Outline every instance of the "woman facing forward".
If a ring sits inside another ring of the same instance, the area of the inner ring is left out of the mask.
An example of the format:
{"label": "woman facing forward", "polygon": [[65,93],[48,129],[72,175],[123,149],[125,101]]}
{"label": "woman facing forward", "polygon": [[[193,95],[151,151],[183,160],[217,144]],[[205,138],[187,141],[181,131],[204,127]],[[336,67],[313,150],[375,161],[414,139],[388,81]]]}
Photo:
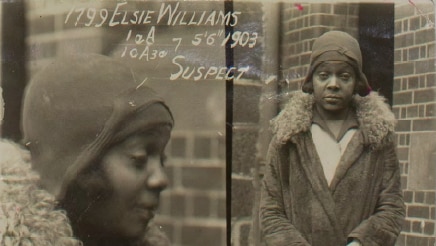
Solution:
{"label": "woman facing forward", "polygon": [[394,245],[404,219],[405,210],[401,191],[399,165],[395,150],[394,133],[395,119],[384,99],[375,92],[371,92],[366,77],[362,71],[362,58],[358,42],[347,33],[336,31],[330,31],[318,38],[313,44],[309,72],[305,80],[301,91],[295,92],[283,110],[273,121],[274,136],[269,149],[265,176],[263,182],[260,215],[266,245],[325,246],[353,245],[374,246],[385,246]]}

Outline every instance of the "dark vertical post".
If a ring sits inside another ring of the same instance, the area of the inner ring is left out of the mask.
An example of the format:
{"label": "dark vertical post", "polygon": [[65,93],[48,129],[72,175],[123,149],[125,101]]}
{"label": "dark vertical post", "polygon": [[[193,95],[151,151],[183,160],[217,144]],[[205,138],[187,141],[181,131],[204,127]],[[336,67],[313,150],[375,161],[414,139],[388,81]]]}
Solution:
{"label": "dark vertical post", "polygon": [[[232,141],[233,119],[233,79],[226,80],[226,207],[226,211],[227,245],[231,245],[231,180],[231,174],[232,170],[231,166],[232,160]],[[232,50],[231,46],[231,42],[230,41],[226,43],[225,48],[226,65],[228,70],[234,66],[233,48]],[[225,13],[233,12],[233,2],[230,0],[226,0],[224,3],[224,7]],[[233,27],[229,25],[225,25],[225,36],[233,34]],[[230,77],[233,77],[233,74],[230,74]],[[230,23],[234,22],[232,20]]]}
{"label": "dark vertical post", "polygon": [[21,0],[7,1],[2,2],[2,26],[1,30],[2,34],[2,68],[1,84],[3,91],[3,95],[5,103],[5,111],[4,120],[2,126],[2,137],[17,141],[21,139],[20,122],[22,97],[26,81],[26,51],[25,38],[26,32],[25,3]]}
{"label": "dark vertical post", "polygon": [[394,64],[394,4],[389,4],[365,3],[359,5],[359,42],[361,47],[364,64],[363,65],[363,70],[373,90],[380,92],[384,96],[388,99],[392,106],[393,88]]}

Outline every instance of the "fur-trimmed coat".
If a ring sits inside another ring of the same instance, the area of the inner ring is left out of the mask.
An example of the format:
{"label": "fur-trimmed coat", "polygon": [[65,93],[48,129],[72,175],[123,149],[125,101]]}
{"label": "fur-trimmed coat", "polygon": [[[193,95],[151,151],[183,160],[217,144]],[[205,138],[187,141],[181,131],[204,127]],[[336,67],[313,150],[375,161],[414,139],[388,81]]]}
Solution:
{"label": "fur-trimmed coat", "polygon": [[359,126],[341,158],[330,186],[327,182],[310,131],[314,101],[313,96],[302,92],[294,92],[290,100],[282,111],[272,122],[274,136],[269,148],[265,175],[263,180],[260,213],[262,231],[267,245],[316,246],[344,246],[355,237],[365,246],[385,246],[394,245],[404,219],[405,209],[401,193],[399,166],[393,139],[395,119],[384,99],[374,92],[365,97],[353,96],[353,105]]}
{"label": "fur-trimmed coat", "polygon": [[80,241],[76,240],[73,236],[72,230],[66,215],[62,210],[55,210],[56,202],[53,195],[37,187],[38,176],[35,172],[31,170],[29,153],[13,143],[5,140],[0,140],[0,245],[10,246],[14,245],[51,246],[70,246],[81,245]]}
{"label": "fur-trimmed coat", "polygon": [[[28,246],[75,246],[82,245],[82,242],[74,238],[72,229],[68,219],[64,211],[56,208],[57,203],[53,195],[42,189],[38,188],[37,183],[40,177],[31,169],[29,152],[23,149],[16,144],[9,141],[0,139],[0,246],[13,246],[17,245]],[[138,246],[169,246],[170,242],[164,233],[160,231],[156,225],[152,224],[148,228],[142,241],[137,243]]]}

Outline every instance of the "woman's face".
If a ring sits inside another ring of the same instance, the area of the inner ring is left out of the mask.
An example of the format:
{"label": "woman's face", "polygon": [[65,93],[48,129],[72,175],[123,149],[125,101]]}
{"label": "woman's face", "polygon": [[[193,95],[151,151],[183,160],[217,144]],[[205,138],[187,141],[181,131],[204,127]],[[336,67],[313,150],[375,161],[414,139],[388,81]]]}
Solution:
{"label": "woman's face", "polygon": [[142,236],[147,225],[154,215],[155,210],[158,208],[160,192],[168,185],[168,180],[163,168],[164,150],[170,136],[170,128],[166,126],[159,126],[142,133],[130,136],[122,142],[112,147],[103,157],[101,162],[101,166],[103,173],[106,177],[112,192],[107,198],[102,199],[97,202],[89,216],[86,216],[87,224],[100,227],[98,231],[107,233],[120,238],[136,238]]}
{"label": "woman's face", "polygon": [[344,62],[334,61],[321,63],[315,70],[313,76],[313,93],[318,110],[325,115],[340,115],[349,109],[356,83],[356,76],[353,67]]}

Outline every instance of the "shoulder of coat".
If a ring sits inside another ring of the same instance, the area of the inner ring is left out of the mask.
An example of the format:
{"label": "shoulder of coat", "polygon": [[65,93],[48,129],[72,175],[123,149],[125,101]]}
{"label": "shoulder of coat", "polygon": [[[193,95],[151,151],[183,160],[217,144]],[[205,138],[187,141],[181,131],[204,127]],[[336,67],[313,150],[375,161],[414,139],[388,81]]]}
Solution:
{"label": "shoulder of coat", "polygon": [[313,104],[314,102],[313,95],[299,91],[295,91],[290,94],[290,98],[289,100],[281,111],[275,118],[271,120],[271,128],[274,135],[275,135],[278,142],[284,143],[290,140],[294,136],[299,133],[309,131],[311,125],[312,119]]}
{"label": "shoulder of coat", "polygon": [[368,95],[364,97],[356,95],[353,97],[353,101],[359,126],[364,136],[366,143],[374,148],[377,148],[384,145],[392,140],[392,135],[394,134],[396,123],[397,122],[393,113],[390,107],[386,102],[386,99],[376,92],[372,92]]}

